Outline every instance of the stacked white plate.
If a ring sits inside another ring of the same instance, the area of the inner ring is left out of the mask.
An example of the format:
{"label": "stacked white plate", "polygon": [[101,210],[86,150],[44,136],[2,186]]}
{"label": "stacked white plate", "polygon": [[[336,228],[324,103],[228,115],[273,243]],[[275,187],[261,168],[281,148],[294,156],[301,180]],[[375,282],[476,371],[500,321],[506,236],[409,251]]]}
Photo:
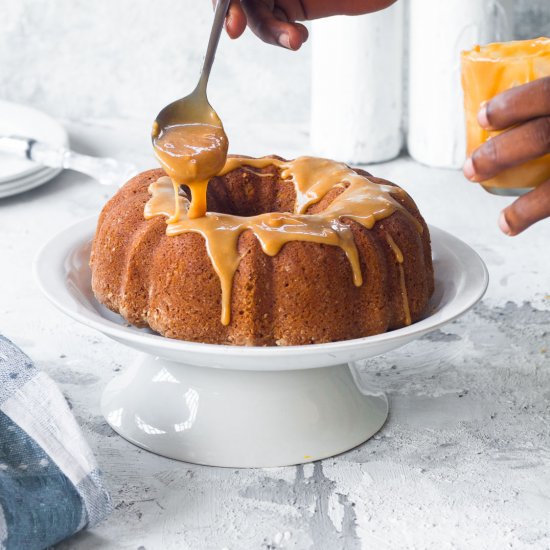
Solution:
{"label": "stacked white plate", "polygon": [[[68,147],[68,136],[66,130],[56,120],[41,112],[31,108],[10,102],[0,101],[0,136],[17,136],[31,138],[58,147]],[[13,156],[0,152],[0,198],[11,196],[35,188],[48,182],[61,172],[62,168],[50,168]]]}

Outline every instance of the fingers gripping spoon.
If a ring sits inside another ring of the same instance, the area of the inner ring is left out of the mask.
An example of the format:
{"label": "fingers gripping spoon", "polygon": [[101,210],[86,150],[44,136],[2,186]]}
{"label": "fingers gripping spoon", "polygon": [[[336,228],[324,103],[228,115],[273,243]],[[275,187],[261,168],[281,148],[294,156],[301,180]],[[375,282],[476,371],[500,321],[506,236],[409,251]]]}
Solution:
{"label": "fingers gripping spoon", "polygon": [[178,196],[180,185],[187,185],[191,191],[191,204],[187,214],[190,219],[206,215],[206,191],[208,180],[218,174],[225,164],[228,147],[228,140],[219,117],[207,100],[207,85],[230,0],[218,0],[207,50],[200,78],[195,90],[189,95],[170,104],[160,111],[153,125],[152,138],[155,153],[164,170],[172,180],[176,196],[176,205],[175,214],[167,221],[174,224],[180,217]]}

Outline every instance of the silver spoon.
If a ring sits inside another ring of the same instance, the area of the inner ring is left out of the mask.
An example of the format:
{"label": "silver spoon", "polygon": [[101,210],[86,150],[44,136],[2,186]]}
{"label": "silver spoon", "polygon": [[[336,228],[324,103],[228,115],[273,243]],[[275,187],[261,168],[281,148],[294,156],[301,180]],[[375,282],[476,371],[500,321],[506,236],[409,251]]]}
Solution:
{"label": "silver spoon", "polygon": [[153,143],[162,131],[171,126],[186,124],[207,124],[222,127],[221,120],[208,101],[206,92],[209,78],[230,0],[218,0],[206,54],[198,85],[191,94],[172,103],[161,110],[154,123],[152,135]]}

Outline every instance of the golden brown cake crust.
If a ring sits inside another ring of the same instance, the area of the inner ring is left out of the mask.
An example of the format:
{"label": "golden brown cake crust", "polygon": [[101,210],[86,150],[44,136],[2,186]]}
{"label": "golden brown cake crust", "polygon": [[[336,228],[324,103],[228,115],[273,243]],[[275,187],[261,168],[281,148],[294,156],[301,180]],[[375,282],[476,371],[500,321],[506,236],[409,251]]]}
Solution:
{"label": "golden brown cake crust", "polygon": [[[422,226],[423,232],[399,209],[369,230],[354,221],[344,219],[351,227],[360,258],[363,285],[354,286],[352,270],[345,254],[339,247],[300,241],[288,242],[274,257],[266,255],[252,232],[247,230],[239,237],[238,250],[242,258],[233,281],[230,325],[224,326],[220,321],[221,295],[220,281],[207,254],[204,239],[194,232],[167,237],[165,218],[144,219],[143,210],[149,198],[148,186],[166,174],[160,169],[145,172],[130,180],[105,206],[100,216],[91,254],[92,288],[99,301],[137,326],[147,326],[164,336],[197,342],[240,345],[295,345],[330,342],[368,336],[404,326],[407,322],[399,264],[387,238],[389,234],[404,255],[402,264],[411,320],[416,322],[424,315],[434,287],[429,231],[413,200],[403,192],[393,195]],[[296,197],[292,183],[281,179],[278,168],[271,166],[253,172],[239,168],[222,177],[212,178],[208,190],[208,210],[248,216],[270,211],[291,211]],[[308,213],[321,212],[343,189],[334,189],[319,202],[309,208]],[[369,175],[369,179],[379,183],[392,184]]]}

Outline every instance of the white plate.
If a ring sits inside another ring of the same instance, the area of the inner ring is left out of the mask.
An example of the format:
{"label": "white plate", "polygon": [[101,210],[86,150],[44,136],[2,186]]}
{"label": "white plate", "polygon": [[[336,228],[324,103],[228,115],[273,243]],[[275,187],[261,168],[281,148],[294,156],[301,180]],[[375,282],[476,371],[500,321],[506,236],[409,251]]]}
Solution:
{"label": "white plate", "polygon": [[4,190],[13,189],[27,185],[31,181],[41,178],[55,170],[56,172],[59,170],[44,166],[39,166],[39,169],[31,173],[24,176],[18,177],[8,181],[0,182],[0,190]]}
{"label": "white plate", "polygon": [[337,454],[359,445],[373,435],[383,426],[388,413],[387,397],[375,388],[364,388],[354,371],[353,361],[375,356],[405,344],[441,326],[467,311],[481,298],[488,284],[487,270],[477,254],[458,239],[436,228],[431,228],[436,278],[436,287],[430,315],[411,326],[376,336],[326,344],[285,347],[245,347],[204,344],[173,340],[127,325],[121,317],[105,309],[94,298],[90,284],[89,255],[96,219],[82,221],[53,238],[38,255],[34,268],[39,285],[51,301],[66,314],[120,342],[143,351],[139,360],[110,382],[102,395],[101,410],[112,428],[134,444],[161,455],[194,463],[231,467],[273,467],[309,462]]}
{"label": "white plate", "polygon": [[148,353],[178,361],[184,356],[186,361],[193,364],[223,368],[291,370],[297,368],[312,368],[357,360],[381,354],[413,340],[448,323],[470,309],[484,295],[488,282],[487,269],[477,253],[457,238],[435,227],[430,227],[434,259],[436,290],[431,302],[431,314],[413,325],[375,336],[326,344],[274,347],[232,346],[197,343],[171,339],[128,325],[123,318],[109,311],[96,300],[91,289],[91,275],[88,263],[91,243],[95,230],[96,218],[82,221],[60,233],[44,246],[35,263],[36,276],[43,291],[57,307],[73,318],[114,338]]}
{"label": "white plate", "polygon": [[[68,146],[68,134],[61,124],[53,118],[35,109],[22,105],[5,101],[0,101],[0,135],[12,135],[31,138],[55,146]],[[41,170],[42,166],[27,160],[0,153],[0,182],[4,182],[32,174]]]}
{"label": "white plate", "polygon": [[25,183],[29,178],[33,178],[43,171],[47,170],[51,170],[51,168],[43,165],[36,164],[36,169],[30,173],[24,174],[5,181],[0,181],[0,189],[6,188],[10,186],[16,186]]}
{"label": "white plate", "polygon": [[15,181],[11,182],[0,183],[0,199],[5,198],[25,192],[40,186],[55,178],[63,170],[61,169],[41,167],[39,171],[29,174],[25,177],[19,178]]}

